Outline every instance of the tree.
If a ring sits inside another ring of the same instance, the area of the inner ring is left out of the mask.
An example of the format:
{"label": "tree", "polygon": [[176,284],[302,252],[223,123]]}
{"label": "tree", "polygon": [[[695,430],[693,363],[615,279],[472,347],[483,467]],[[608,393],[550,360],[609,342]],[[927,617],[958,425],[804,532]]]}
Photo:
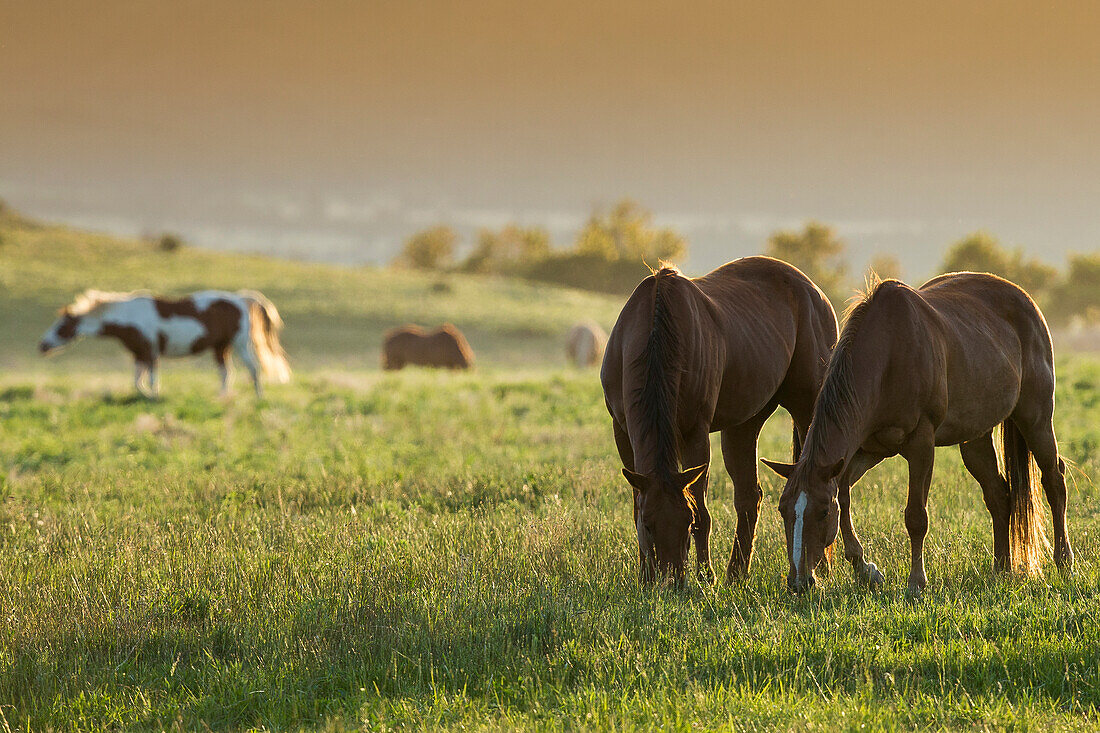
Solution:
{"label": "tree", "polygon": [[847,266],[844,256],[846,245],[830,226],[810,220],[801,231],[785,230],[776,232],[769,237],[766,251],[768,255],[787,262],[798,268],[820,287],[838,311],[845,300],[845,285]]}
{"label": "tree", "polygon": [[881,279],[896,279],[901,280],[903,271],[899,260],[894,255],[887,253],[877,253],[871,259],[869,265],[869,271],[873,272]]}
{"label": "tree", "polygon": [[519,267],[540,262],[548,256],[550,251],[550,241],[548,232],[544,229],[535,227],[526,228],[510,223],[497,232],[486,229],[480,230],[475,248],[462,264],[462,269],[471,272],[501,273],[514,271]]}
{"label": "tree", "polygon": [[952,245],[948,250],[941,265],[941,272],[973,271],[991,273],[1005,278],[1015,283],[1038,299],[1048,287],[1054,284],[1058,274],[1056,269],[1037,260],[1026,258],[1022,247],[1011,250],[1004,248],[994,236],[984,231],[978,231],[963,238]]}
{"label": "tree", "polygon": [[624,199],[606,212],[596,210],[589,218],[577,238],[574,249],[578,255],[596,255],[608,261],[625,260],[646,261],[655,266],[659,260],[673,260],[683,257],[687,248],[683,237],[670,228],[653,226],[652,213],[642,208],[632,200]]}
{"label": "tree", "polygon": [[1065,279],[1055,287],[1048,314],[1052,321],[1064,323],[1076,316],[1082,316],[1089,320],[1100,319],[1100,252],[1089,254],[1078,254],[1069,256],[1068,269]]}
{"label": "tree", "polygon": [[445,269],[453,263],[455,247],[458,237],[454,230],[447,226],[439,225],[414,234],[406,240],[396,261],[400,264],[416,269],[429,270]]}

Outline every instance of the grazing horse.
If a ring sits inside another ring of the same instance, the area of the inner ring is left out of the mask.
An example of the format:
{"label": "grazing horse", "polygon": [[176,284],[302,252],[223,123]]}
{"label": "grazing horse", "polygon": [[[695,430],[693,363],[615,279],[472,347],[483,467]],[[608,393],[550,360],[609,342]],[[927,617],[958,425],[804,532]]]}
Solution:
{"label": "grazing horse", "polygon": [[[866,557],[850,520],[850,487],[865,471],[887,457],[900,454],[908,461],[909,477],[905,523],[911,542],[910,595],[919,595],[927,584],[923,554],[935,446],[959,445],[965,467],[979,483],[992,518],[994,567],[1036,572],[1045,541],[1041,502],[1037,500],[1029,468],[1034,457],[1053,516],[1055,562],[1063,569],[1072,566],[1073,553],[1065,528],[1066,488],[1053,427],[1055,374],[1051,338],[1044,318],[1030,297],[1016,285],[990,274],[958,273],[937,276],[916,290],[892,279],[879,283],[853,308],[831,359],[802,453],[793,465],[764,461],[787,480],[780,503],[785,525],[789,564],[788,586],[797,593],[814,584],[813,566],[841,531],[847,556],[860,582],[882,584],[882,574]],[[999,470],[992,431],[1001,424],[1005,473]]]}
{"label": "grazing horse", "polygon": [[[278,337],[282,321],[274,305],[260,293],[253,291],[226,292],[203,291],[178,299],[168,299],[144,293],[117,293],[88,290],[59,312],[60,317],[43,336],[38,348],[44,354],[54,351],[83,336],[116,337],[133,354],[135,361],[134,386],[141,394],[158,395],[157,367],[160,357],[182,357],[212,349],[221,376],[222,394],[227,394],[229,375],[227,357],[231,347],[245,365],[252,378],[257,396],[262,396],[260,373],[282,383],[289,381],[290,369]],[[149,385],[147,392],[141,383],[147,373]]]}
{"label": "grazing horse", "polygon": [[837,338],[837,321],[829,301],[805,275],[787,263],[765,257],[747,257],[727,264],[700,278],[686,278],[674,267],[665,265],[641,282],[625,304],[609,338],[600,376],[625,479],[632,485],[641,579],[645,583],[667,574],[682,584],[691,536],[695,539],[698,574],[705,583],[713,580],[708,543],[712,520],[706,504],[711,432],[720,431],[724,464],[733,482],[737,522],[736,537],[726,574],[731,581],[748,571],[762,492],[758,483],[756,453],[758,435],[765,421],[780,404],[792,415],[795,457],[805,434],[830,351]]}
{"label": "grazing horse", "polygon": [[607,340],[607,335],[599,325],[592,321],[584,321],[574,325],[569,331],[566,341],[566,353],[569,363],[580,368],[589,367],[600,363]]}
{"label": "grazing horse", "polygon": [[387,370],[398,370],[407,365],[411,365],[457,369],[469,369],[474,363],[474,354],[462,333],[452,324],[445,324],[431,332],[426,332],[417,325],[408,325],[393,329],[386,333],[384,337],[382,354],[382,369]]}

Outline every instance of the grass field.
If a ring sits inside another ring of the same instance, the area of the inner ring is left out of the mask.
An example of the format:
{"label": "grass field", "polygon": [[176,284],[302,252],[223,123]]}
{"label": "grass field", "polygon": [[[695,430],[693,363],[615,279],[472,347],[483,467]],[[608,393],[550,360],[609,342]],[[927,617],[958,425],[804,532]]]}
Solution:
{"label": "grass field", "polygon": [[[854,491],[854,516],[869,553],[888,576],[884,591],[857,589],[845,565],[803,598],[785,591],[777,477],[762,472],[765,496],[753,571],[743,584],[658,592],[638,588],[628,488],[621,478],[596,373],[565,368],[560,336],[575,317],[590,316],[609,325],[620,305],[613,299],[495,280],[452,278],[448,294],[432,291],[436,278],[404,273],[337,269],[186,251],[167,256],[144,246],[53,228],[0,229],[0,731],[138,729],[657,729],[1092,729],[1100,724],[1100,506],[1092,479],[1100,475],[1100,360],[1061,356],[1057,422],[1063,453],[1076,464],[1069,514],[1079,564],[1074,577],[992,578],[989,517],[955,450],[939,450],[930,506],[929,589],[918,603],[905,601],[908,543],[903,524],[904,464],[895,458],[867,475]],[[178,291],[203,287],[258,287],[274,299],[285,316],[295,379],[257,403],[240,379],[235,400],[217,400],[217,377],[206,360],[165,364],[160,402],[133,399],[128,361],[114,345],[85,343],[48,362],[33,355],[34,342],[73,291],[90,286]],[[396,321],[445,319],[464,327],[481,359],[471,374],[376,371],[378,335]],[[716,452],[711,474],[717,565],[732,546],[732,488]],[[785,415],[767,425],[760,454],[784,458],[790,451]]]}

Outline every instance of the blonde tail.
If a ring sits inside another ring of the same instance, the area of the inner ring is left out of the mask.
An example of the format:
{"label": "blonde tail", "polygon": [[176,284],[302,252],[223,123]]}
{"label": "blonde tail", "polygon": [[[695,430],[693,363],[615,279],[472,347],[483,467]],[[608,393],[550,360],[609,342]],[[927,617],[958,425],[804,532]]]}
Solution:
{"label": "blonde tail", "polygon": [[251,347],[264,376],[280,383],[287,383],[290,378],[291,370],[284,350],[279,340],[279,332],[283,326],[283,322],[273,303],[262,294],[256,291],[239,291],[239,295],[249,303],[249,334]]}
{"label": "blonde tail", "polygon": [[1037,575],[1041,573],[1043,557],[1050,551],[1050,545],[1045,532],[1045,514],[1042,501],[1036,490],[1038,482],[1036,467],[1029,448],[1015,423],[1009,418],[1002,425],[1002,448],[1009,491],[1010,505],[1009,524],[1010,562],[1014,570],[1027,575]]}

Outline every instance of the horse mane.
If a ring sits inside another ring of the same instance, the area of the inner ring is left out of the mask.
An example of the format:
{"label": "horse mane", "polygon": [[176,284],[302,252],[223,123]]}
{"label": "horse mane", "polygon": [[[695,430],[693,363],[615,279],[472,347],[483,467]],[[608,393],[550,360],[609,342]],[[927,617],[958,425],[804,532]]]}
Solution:
{"label": "horse mane", "polygon": [[668,479],[678,473],[680,459],[679,442],[675,427],[679,378],[683,359],[681,339],[674,318],[670,296],[670,282],[680,275],[679,268],[661,261],[659,270],[653,272],[653,318],[645,349],[635,362],[644,374],[643,385],[637,395],[637,403],[643,417],[643,430],[655,432],[658,478]]}
{"label": "horse mane", "polygon": [[129,300],[142,295],[149,295],[148,291],[132,291],[128,292],[110,291],[102,291],[95,289],[87,289],[82,293],[78,294],[72,303],[60,311],[62,315],[82,316],[93,314],[112,304]]}
{"label": "horse mane", "polygon": [[[851,348],[874,296],[886,284],[899,282],[895,280],[881,280],[873,270],[869,274],[865,287],[850,300],[844,314],[844,326],[828,364],[815,407],[815,432],[826,431],[831,427],[845,424],[858,409],[858,396],[855,391],[852,372]],[[819,414],[826,419],[820,422],[816,418]]]}

